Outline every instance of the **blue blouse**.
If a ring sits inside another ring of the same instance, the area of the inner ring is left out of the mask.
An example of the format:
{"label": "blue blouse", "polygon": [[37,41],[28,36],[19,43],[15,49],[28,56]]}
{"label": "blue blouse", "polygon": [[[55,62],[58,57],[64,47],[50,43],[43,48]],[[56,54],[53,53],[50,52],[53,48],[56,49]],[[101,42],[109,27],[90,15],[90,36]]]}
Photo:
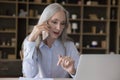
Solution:
{"label": "blue blouse", "polygon": [[[65,48],[63,46],[61,42],[59,41],[61,40],[57,40],[53,43],[51,48],[50,48],[45,44],[42,42],[40,44],[39,48],[41,52],[41,55],[38,51],[36,47],[36,43],[34,42],[29,42],[26,38],[23,44],[24,50],[23,48],[24,52],[24,55],[22,69],[24,71],[22,71],[25,76],[29,78],[33,78],[37,76],[39,76],[41,78],[65,78],[69,77],[69,73],[64,70],[63,69],[61,66],[57,66],[58,59],[58,55],[67,56],[73,57],[72,58],[75,62],[75,68],[77,68],[77,66],[79,58],[79,53],[76,48],[73,42],[71,41],[65,42]],[[65,49],[66,47],[66,52],[65,54]]]}

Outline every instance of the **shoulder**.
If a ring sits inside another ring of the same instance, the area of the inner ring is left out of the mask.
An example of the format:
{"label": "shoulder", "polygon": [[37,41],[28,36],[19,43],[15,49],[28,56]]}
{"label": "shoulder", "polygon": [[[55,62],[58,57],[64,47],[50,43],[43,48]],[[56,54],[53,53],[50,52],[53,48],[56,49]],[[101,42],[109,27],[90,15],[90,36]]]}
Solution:
{"label": "shoulder", "polygon": [[67,41],[63,44],[68,47],[75,46],[73,41]]}
{"label": "shoulder", "polygon": [[65,45],[63,46],[67,48],[71,48],[75,47],[74,42],[70,40],[68,40],[64,42],[60,41],[62,40],[58,40],[55,42],[59,45],[63,45],[61,46]]}

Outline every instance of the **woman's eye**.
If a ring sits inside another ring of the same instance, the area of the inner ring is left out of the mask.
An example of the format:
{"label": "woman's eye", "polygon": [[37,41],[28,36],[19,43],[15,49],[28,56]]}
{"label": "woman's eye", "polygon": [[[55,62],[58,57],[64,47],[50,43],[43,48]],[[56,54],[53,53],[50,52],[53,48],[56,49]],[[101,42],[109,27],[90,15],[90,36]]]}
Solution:
{"label": "woman's eye", "polygon": [[61,25],[65,25],[67,23],[61,23]]}
{"label": "woman's eye", "polygon": [[53,24],[57,24],[57,22],[53,21],[52,22]]}

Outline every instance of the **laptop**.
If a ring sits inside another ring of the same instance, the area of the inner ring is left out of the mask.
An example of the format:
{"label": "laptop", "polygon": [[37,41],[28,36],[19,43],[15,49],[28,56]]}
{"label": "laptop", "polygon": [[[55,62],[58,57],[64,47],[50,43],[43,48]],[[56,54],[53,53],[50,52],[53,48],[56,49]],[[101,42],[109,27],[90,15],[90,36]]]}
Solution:
{"label": "laptop", "polygon": [[85,55],[81,55],[79,61],[75,77],[74,76],[74,80],[120,80],[120,55],[118,54],[112,55],[114,54],[83,54]]}

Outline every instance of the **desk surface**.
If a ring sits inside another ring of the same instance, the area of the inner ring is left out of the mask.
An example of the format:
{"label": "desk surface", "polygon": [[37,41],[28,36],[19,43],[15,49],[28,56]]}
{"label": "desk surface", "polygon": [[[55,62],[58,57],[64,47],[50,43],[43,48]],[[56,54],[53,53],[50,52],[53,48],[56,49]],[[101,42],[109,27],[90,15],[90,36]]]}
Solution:
{"label": "desk surface", "polygon": [[[42,80],[74,80],[70,78],[47,78],[45,79],[39,79]],[[19,78],[0,78],[0,80],[19,80]]]}

